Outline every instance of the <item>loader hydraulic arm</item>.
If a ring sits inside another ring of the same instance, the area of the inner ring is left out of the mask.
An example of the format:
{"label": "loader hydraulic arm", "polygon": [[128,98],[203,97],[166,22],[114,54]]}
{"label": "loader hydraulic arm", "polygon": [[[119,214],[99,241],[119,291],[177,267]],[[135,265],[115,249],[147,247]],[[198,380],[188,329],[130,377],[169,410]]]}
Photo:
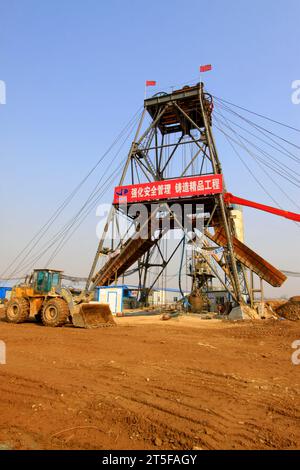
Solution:
{"label": "loader hydraulic arm", "polygon": [[236,204],[251,207],[263,211],[267,212],[298,222],[300,222],[300,214],[295,213],[283,210],[269,206],[258,203],[241,198],[237,197],[230,193],[225,193],[224,198],[226,204]]}

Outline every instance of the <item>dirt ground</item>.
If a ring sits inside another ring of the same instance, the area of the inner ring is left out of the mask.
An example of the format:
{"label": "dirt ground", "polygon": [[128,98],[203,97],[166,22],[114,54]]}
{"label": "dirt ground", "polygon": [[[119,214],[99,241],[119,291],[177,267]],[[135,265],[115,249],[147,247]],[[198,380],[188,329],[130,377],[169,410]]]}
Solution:
{"label": "dirt ground", "polygon": [[81,330],[70,327],[53,329],[34,324],[10,325],[0,320],[0,338],[7,345],[7,365],[0,365],[0,448],[27,449],[300,449],[300,367],[291,363],[292,342],[300,338],[299,322],[272,320],[247,323],[233,323],[214,320],[201,320],[191,316],[162,322],[158,317],[118,319],[118,327],[93,330]]}

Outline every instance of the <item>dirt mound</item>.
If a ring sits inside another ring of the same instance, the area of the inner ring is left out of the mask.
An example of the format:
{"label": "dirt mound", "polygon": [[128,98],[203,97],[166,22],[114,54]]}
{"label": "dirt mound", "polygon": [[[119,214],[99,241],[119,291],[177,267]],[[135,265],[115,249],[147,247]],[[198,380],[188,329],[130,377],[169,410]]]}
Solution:
{"label": "dirt mound", "polygon": [[300,296],[294,296],[289,299],[291,301],[300,302]]}
{"label": "dirt mound", "polygon": [[139,449],[186,451],[197,448],[205,450],[222,449],[300,449],[300,428],[299,423],[300,391],[295,378],[295,366],[291,365],[292,344],[299,335],[299,323],[273,320],[233,323],[215,320],[201,321],[196,315],[182,316],[170,321],[161,321],[158,315],[117,318],[118,328],[78,329],[68,327],[56,328],[42,327],[35,323],[11,324],[0,321],[0,339],[7,344],[7,364],[0,364],[0,424],[0,449],[58,449],[62,450]]}
{"label": "dirt mound", "polygon": [[271,308],[274,312],[275,311],[280,307],[288,302],[288,300],[284,299],[267,299],[265,302],[265,304],[266,306]]}
{"label": "dirt mound", "polygon": [[300,301],[291,300],[286,303],[280,307],[276,309],[276,314],[286,319],[294,321],[299,320],[300,320]]}

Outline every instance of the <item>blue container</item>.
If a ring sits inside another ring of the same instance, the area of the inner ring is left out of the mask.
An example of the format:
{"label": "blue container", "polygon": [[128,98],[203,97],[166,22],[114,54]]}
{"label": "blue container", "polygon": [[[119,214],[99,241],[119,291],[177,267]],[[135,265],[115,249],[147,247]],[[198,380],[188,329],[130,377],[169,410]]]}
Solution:
{"label": "blue container", "polygon": [[7,292],[12,290],[12,288],[10,287],[0,287],[0,299],[4,299],[6,298],[6,294]]}

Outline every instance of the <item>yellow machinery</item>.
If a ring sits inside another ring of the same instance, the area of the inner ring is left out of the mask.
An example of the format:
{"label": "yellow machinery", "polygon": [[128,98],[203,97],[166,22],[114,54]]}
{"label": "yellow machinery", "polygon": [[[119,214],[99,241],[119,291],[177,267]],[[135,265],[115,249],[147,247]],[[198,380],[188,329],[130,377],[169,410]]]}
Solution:
{"label": "yellow machinery", "polygon": [[89,328],[95,328],[103,326],[114,326],[115,322],[108,305],[104,304],[93,303],[93,292],[83,292],[77,295],[69,289],[62,287],[61,283],[62,279],[62,271],[43,269],[45,270],[34,270],[31,276],[25,280],[25,283],[15,286],[12,290],[10,301],[7,303],[5,309],[7,321],[11,323],[21,323],[26,321],[31,317],[41,320],[44,325],[54,327],[58,327],[70,322],[76,327]]}

